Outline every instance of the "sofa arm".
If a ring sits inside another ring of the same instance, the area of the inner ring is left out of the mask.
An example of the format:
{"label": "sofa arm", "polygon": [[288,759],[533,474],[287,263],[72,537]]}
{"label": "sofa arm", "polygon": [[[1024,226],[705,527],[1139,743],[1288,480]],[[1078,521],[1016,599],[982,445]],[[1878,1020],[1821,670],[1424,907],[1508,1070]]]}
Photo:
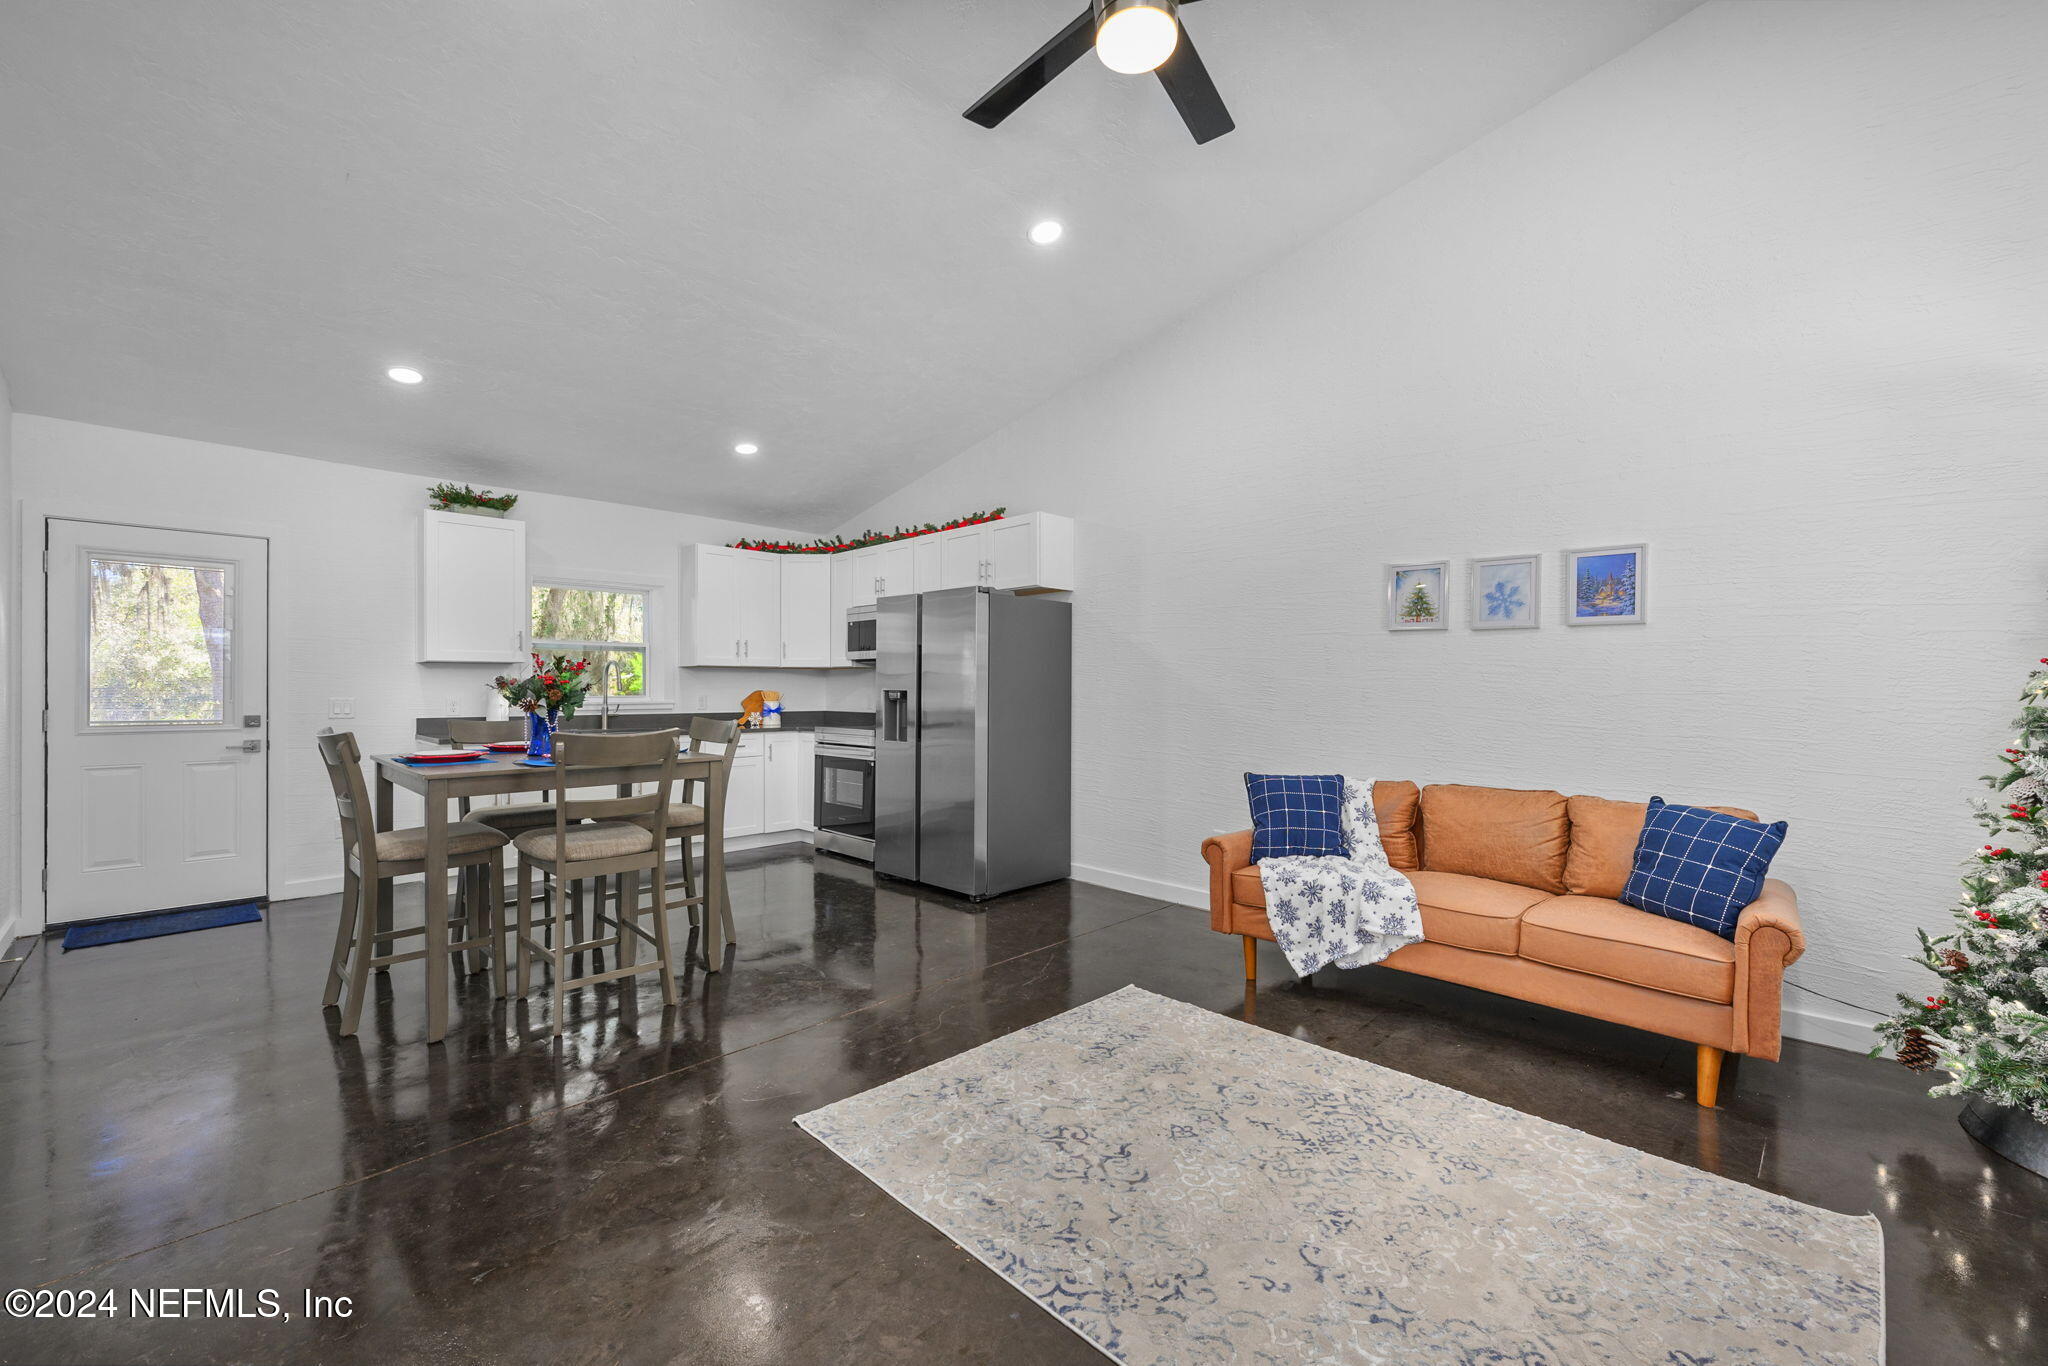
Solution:
{"label": "sofa arm", "polygon": [[1211,926],[1213,930],[1224,933],[1234,933],[1234,913],[1232,907],[1231,882],[1233,873],[1251,865],[1253,831],[1247,830],[1211,837],[1203,841],[1202,854],[1210,869]]}
{"label": "sofa arm", "polygon": [[1781,1003],[1784,971],[1804,953],[1805,941],[1795,895],[1787,883],[1767,878],[1757,899],[1742,911],[1735,930],[1736,967],[1735,1042],[1737,1052],[1772,1060],[1780,1056],[1782,1040]]}

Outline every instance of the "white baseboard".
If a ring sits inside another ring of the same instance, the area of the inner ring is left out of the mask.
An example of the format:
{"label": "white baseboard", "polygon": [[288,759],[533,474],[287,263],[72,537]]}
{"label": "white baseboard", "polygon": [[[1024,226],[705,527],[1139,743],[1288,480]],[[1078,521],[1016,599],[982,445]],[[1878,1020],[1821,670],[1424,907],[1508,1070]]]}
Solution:
{"label": "white baseboard", "polygon": [[1072,879],[1136,895],[1202,909],[1208,909],[1209,899],[1207,887],[1183,885],[1092,866],[1074,864],[1069,872]]}
{"label": "white baseboard", "polygon": [[[1872,1022],[1833,1007],[1788,999],[1781,1006],[1781,1025],[1785,1037],[1868,1055],[1878,1042]],[[1787,992],[1788,997],[1798,994]]]}

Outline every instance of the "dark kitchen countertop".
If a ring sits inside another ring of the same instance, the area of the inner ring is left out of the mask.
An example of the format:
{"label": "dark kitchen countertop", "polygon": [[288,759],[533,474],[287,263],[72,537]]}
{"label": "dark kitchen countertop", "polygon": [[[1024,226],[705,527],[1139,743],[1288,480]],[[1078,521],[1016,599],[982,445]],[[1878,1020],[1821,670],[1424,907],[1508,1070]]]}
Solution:
{"label": "dark kitchen countertop", "polygon": [[[615,731],[648,731],[674,728],[686,730],[691,719],[699,716],[737,721],[741,713],[705,711],[658,713],[636,711],[613,713],[610,728]],[[873,728],[874,713],[851,711],[801,710],[784,712],[780,732],[810,732],[825,727]],[[481,716],[463,717],[416,717],[415,732],[420,739],[446,743],[449,739],[449,723],[453,720],[483,720]],[[563,723],[566,730],[598,730],[599,713],[588,709]]]}

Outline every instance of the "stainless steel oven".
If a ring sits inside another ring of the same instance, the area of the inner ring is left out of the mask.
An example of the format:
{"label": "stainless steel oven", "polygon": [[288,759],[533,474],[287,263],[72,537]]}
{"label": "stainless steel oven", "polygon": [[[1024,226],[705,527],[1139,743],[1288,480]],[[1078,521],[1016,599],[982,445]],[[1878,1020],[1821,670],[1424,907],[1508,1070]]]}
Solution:
{"label": "stainless steel oven", "polygon": [[875,754],[873,729],[826,728],[817,731],[815,747],[814,819],[816,847],[872,863],[874,856],[875,803]]}
{"label": "stainless steel oven", "polygon": [[845,633],[845,657],[851,661],[873,662],[877,657],[877,609],[873,604],[849,608],[842,628]]}

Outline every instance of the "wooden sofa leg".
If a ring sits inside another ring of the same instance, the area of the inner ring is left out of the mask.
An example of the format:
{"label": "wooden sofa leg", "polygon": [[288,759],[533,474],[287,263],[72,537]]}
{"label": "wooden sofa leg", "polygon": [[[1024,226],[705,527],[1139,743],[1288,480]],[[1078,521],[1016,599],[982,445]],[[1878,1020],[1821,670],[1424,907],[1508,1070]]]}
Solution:
{"label": "wooden sofa leg", "polygon": [[1722,1049],[1702,1044],[1697,1046],[1696,1068],[1697,1102],[1701,1107],[1712,1108],[1717,1105],[1720,1076],[1725,1053]]}
{"label": "wooden sofa leg", "polygon": [[1257,940],[1253,936],[1243,935],[1245,976],[1247,981],[1257,981]]}

